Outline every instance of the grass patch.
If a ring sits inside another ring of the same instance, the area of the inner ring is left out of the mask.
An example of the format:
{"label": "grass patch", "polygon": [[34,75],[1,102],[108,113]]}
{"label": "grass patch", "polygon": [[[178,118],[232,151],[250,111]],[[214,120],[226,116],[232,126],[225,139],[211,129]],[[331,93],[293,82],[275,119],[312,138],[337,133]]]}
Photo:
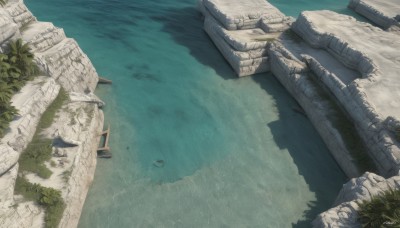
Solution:
{"label": "grass patch", "polygon": [[344,112],[338,104],[336,100],[330,93],[323,89],[324,85],[322,85],[316,81],[312,75],[309,75],[308,78],[310,83],[314,85],[316,91],[319,97],[329,103],[330,110],[328,118],[332,124],[340,133],[347,149],[349,150],[351,156],[359,171],[363,173],[367,171],[376,173],[377,169],[372,159],[368,153],[366,148],[353,123]]}
{"label": "grass patch", "polygon": [[62,88],[61,88],[58,95],[52,103],[43,114],[39,122],[38,127],[37,129],[40,130],[50,127],[53,122],[55,116],[57,111],[61,108],[65,101],[66,101],[69,99],[68,95],[64,89]]}
{"label": "grass patch", "polygon": [[47,179],[52,175],[52,172],[45,166],[44,162],[49,160],[51,158],[52,150],[52,139],[46,139],[40,136],[39,132],[44,129],[50,127],[54,119],[56,113],[61,107],[68,98],[68,96],[64,89],[61,88],[58,95],[52,103],[43,114],[40,120],[35,133],[32,140],[24,151],[19,158],[19,162],[20,166],[19,168],[20,172],[26,171],[34,173],[38,175],[39,177]]}
{"label": "grass patch", "polygon": [[17,178],[15,188],[15,193],[24,196],[25,199],[33,201],[37,203],[42,206],[45,210],[45,228],[53,228],[57,227],[62,217],[63,212],[65,208],[65,204],[61,196],[61,192],[52,188],[44,187],[38,184],[33,184],[28,181],[24,176],[19,175]]}
{"label": "grass patch", "polygon": [[20,167],[20,171],[28,171],[36,174],[42,178],[48,179],[52,174],[52,173],[44,164],[45,161],[47,161],[51,158],[52,148],[52,140],[40,138],[39,136],[35,135],[32,141],[28,145],[24,152],[21,155],[19,161]]}
{"label": "grass patch", "polygon": [[394,190],[390,189],[392,190],[387,191],[382,194],[372,197],[370,201],[365,201],[358,203],[359,207],[358,216],[358,221],[363,225],[361,226],[366,228],[383,227],[400,227],[400,190]]}
{"label": "grass patch", "polygon": [[71,175],[72,171],[70,168],[69,170],[65,170],[61,175],[62,175],[62,178],[65,183],[67,183]]}
{"label": "grass patch", "polygon": [[50,166],[52,167],[56,167],[56,165],[57,165],[55,161],[51,160],[50,161]]}

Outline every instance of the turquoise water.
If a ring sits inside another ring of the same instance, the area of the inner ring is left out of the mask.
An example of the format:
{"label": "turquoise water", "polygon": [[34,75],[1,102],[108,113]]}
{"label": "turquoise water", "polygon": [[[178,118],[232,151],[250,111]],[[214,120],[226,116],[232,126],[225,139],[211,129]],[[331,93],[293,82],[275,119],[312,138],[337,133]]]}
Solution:
{"label": "turquoise water", "polygon": [[[330,206],[346,178],[332,158],[315,130],[306,118],[292,110],[296,103],[272,75],[264,74],[238,79],[203,31],[201,18],[195,8],[196,0],[145,1],[113,0],[109,1],[101,0],[27,0],[27,4],[39,20],[50,21],[65,29],[68,36],[75,38],[91,59],[99,74],[113,80],[113,85],[100,86],[96,92],[108,104],[105,108],[106,123],[111,123],[112,130],[110,143],[114,157],[108,160],[99,160],[94,182],[86,200],[79,227],[307,227],[316,215]],[[348,1],[275,1],[277,5],[286,13],[295,16],[304,8],[330,8],[343,11]],[[164,160],[162,168],[154,165],[155,160]]]}

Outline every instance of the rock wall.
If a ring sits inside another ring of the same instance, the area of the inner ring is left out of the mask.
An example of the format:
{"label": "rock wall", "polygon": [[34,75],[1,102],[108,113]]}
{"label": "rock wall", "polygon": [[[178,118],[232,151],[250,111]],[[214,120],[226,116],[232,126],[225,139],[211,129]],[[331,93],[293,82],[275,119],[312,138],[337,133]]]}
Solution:
{"label": "rock wall", "polygon": [[367,18],[382,28],[386,30],[400,32],[400,6],[398,1],[396,0],[376,1],[378,0],[350,0],[348,7],[358,13]]}
{"label": "rock wall", "polygon": [[[383,105],[391,99],[385,101],[383,97],[380,101],[374,102],[376,96],[381,96],[384,88],[377,89],[379,86],[384,87],[382,84],[384,74],[386,82],[391,80],[391,72],[384,72],[385,67],[391,69],[390,62],[379,59],[379,56],[373,56],[366,54],[365,50],[361,50],[357,48],[352,40],[348,38],[349,34],[343,35],[338,35],[341,31],[332,32],[324,31],[324,29],[334,31],[338,29],[328,24],[331,23],[337,23],[338,28],[348,29],[345,22],[355,28],[354,36],[358,35],[359,30],[382,37],[381,40],[391,39],[392,34],[386,33],[375,27],[364,23],[356,22],[354,18],[327,11],[321,11],[317,12],[303,12],[291,28],[308,43],[315,48],[321,48],[327,51],[344,65],[349,68],[356,70],[362,75],[362,79],[357,79],[347,85],[342,83],[325,69],[319,65],[317,60],[310,58],[306,59],[312,70],[321,77],[325,84],[340,102],[343,108],[345,109],[356,125],[360,135],[364,140],[371,156],[374,160],[380,173],[387,177],[397,174],[400,166],[400,152],[399,143],[393,131],[388,128],[386,123],[391,119],[398,119],[389,115],[386,113],[397,115],[397,109]],[[394,89],[392,93],[392,99],[396,94]],[[322,18],[326,18],[326,23],[321,22]],[[392,80],[396,80],[394,74]],[[390,35],[390,38],[383,38]],[[381,45],[386,46],[386,42]],[[386,65],[380,63],[384,61]]]}
{"label": "rock wall", "polygon": [[317,130],[339,165],[348,177],[356,177],[360,175],[360,173],[357,167],[354,163],[350,153],[340,133],[331,121],[333,111],[330,102],[322,97],[318,91],[322,89],[312,81],[310,77],[310,71],[305,62],[301,61],[297,58],[279,42],[274,43],[276,44],[271,45],[269,50],[270,62],[270,67],[273,74],[296,100],[301,106]]}
{"label": "rock wall", "polygon": [[36,130],[36,128],[41,116],[57,95],[60,89],[60,87],[52,78],[41,76],[30,82],[18,93],[11,100],[13,104],[19,111],[19,116],[13,121],[10,124],[9,130],[0,141],[0,181],[3,181],[7,183],[0,190],[0,207],[7,207],[13,203],[12,198],[13,195],[8,192],[11,188],[13,192],[17,172],[13,172],[18,169],[16,169],[19,156],[31,140]]}
{"label": "rock wall", "polygon": [[269,71],[267,45],[278,37],[281,32],[287,29],[292,19],[284,16],[279,10],[267,2],[262,0],[253,0],[244,2],[237,0],[233,1],[223,0],[198,0],[198,6],[205,18],[204,23],[204,29],[231,66],[239,76],[244,76]]}
{"label": "rock wall", "polygon": [[[45,76],[37,77],[34,81],[30,82],[17,94],[12,99],[13,104],[19,111],[20,116],[10,123],[10,130],[0,141],[0,227],[39,227],[43,226],[44,211],[32,202],[24,202],[20,197],[13,194],[16,177],[18,173],[18,159],[20,154],[31,140],[35,132],[40,117],[57,95],[62,87],[71,96],[70,101],[57,113],[58,119],[46,132],[53,130],[52,134],[48,133],[47,137],[57,140],[60,135],[81,142],[78,146],[74,147],[69,158],[63,161],[72,163],[69,169],[70,175],[68,183],[60,184],[60,176],[55,173],[63,170],[57,166],[50,180],[45,180],[33,175],[28,175],[30,181],[49,187],[53,187],[62,191],[62,195],[67,206],[59,227],[76,227],[78,222],[88,189],[93,179],[96,165],[97,148],[103,126],[103,114],[99,107],[105,104],[93,94],[98,81],[98,76],[92,64],[73,39],[66,37],[64,31],[47,22],[38,22],[21,0],[9,0],[5,7],[0,9],[0,53],[6,51],[7,45],[9,41],[21,38],[30,45],[35,55],[35,60]],[[49,164],[45,165],[50,168]]]}
{"label": "rock wall", "polygon": [[[49,129],[47,129],[45,135],[49,138],[53,138],[73,143],[77,146],[72,146],[66,147],[65,145],[55,146],[54,148],[57,154],[64,154],[61,158],[53,158],[53,162],[62,161],[63,166],[54,168],[53,175],[57,173],[70,172],[70,176],[68,181],[64,182],[62,186],[57,186],[56,181],[49,181],[49,187],[61,188],[62,194],[66,204],[66,208],[62,219],[59,226],[61,228],[77,227],[84,202],[89,188],[92,182],[96,166],[97,150],[101,133],[103,129],[103,121],[104,119],[102,111],[98,109],[98,104],[84,101],[71,101],[60,110],[57,118]],[[41,183],[45,185],[48,183]]]}
{"label": "rock wall", "polygon": [[395,176],[391,178],[387,179],[372,173],[367,173],[358,178],[354,178],[344,185],[336,200],[334,207],[325,212],[320,214],[313,222],[313,227],[339,227],[337,228],[346,227],[361,227],[361,224],[357,220],[358,202],[365,200],[370,200],[372,196],[378,195],[390,189],[400,189],[400,176]]}

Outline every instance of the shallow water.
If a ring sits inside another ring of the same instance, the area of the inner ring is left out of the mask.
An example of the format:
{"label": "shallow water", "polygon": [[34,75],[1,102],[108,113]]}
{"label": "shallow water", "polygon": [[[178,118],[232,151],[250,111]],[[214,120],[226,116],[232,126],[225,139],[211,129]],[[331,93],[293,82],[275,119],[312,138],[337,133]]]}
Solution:
{"label": "shallow water", "polygon": [[[309,121],[303,116],[292,110],[296,103],[272,75],[264,74],[238,79],[202,29],[202,20],[195,8],[196,0],[147,1],[127,0],[69,0],[27,0],[27,4],[39,20],[50,21],[65,29],[68,36],[75,38],[91,59],[99,74],[113,80],[113,84],[99,87],[96,92],[108,104],[105,108],[106,122],[111,124],[111,143],[113,158],[108,160],[99,159],[94,182],[86,200],[79,227],[309,227],[310,220],[331,205],[345,178]],[[331,8],[339,11],[345,9],[347,1],[276,1],[271,1],[287,14],[295,16],[304,8]],[[163,160],[162,164],[154,164],[158,160]]]}

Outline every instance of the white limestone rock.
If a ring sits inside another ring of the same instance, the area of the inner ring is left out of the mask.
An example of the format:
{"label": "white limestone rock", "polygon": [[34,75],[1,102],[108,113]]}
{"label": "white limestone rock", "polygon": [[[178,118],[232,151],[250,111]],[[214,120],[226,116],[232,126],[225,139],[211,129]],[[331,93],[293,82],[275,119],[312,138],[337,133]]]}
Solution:
{"label": "white limestone rock", "polygon": [[16,178],[17,178],[19,164],[17,163],[4,173],[1,174],[0,179],[0,210],[1,212],[1,208],[6,208],[12,206],[14,203],[14,190]]}
{"label": "white limestone rock", "polygon": [[14,37],[19,35],[19,29],[18,25],[17,25],[3,8],[0,8],[0,32],[1,30],[0,37],[0,53],[5,51],[4,50],[5,42],[9,40]]}
{"label": "white limestone rock", "polygon": [[356,12],[369,19],[382,28],[387,30],[391,29],[393,30],[400,31],[400,0],[387,0],[383,1],[379,0],[350,0],[348,7],[352,9]]}
{"label": "white limestone rock", "polygon": [[366,200],[370,200],[372,196],[375,196],[391,189],[400,189],[400,176],[394,176],[388,179],[382,177],[372,173],[367,172],[359,178],[354,178],[344,185],[336,200],[335,204],[336,206],[320,214],[312,223],[314,228],[331,227],[345,228],[352,227],[357,228],[362,226],[357,220],[358,201],[359,202]]}
{"label": "white limestone rock", "polygon": [[14,21],[20,27],[21,27],[31,22],[37,21],[36,20],[36,19],[33,15],[28,9],[23,2],[23,0],[10,0],[7,5],[6,3],[5,9]]}
{"label": "white limestone rock", "polygon": [[81,102],[94,103],[98,105],[98,107],[102,107],[106,104],[104,102],[93,93],[85,94],[74,92],[72,92],[68,95],[70,95],[70,100],[73,102]]}
{"label": "white limestone rock", "polygon": [[20,92],[13,96],[12,103],[19,111],[19,117],[10,123],[9,131],[0,141],[0,143],[8,145],[20,154],[32,138],[36,130],[36,127],[43,113],[56,97],[61,87],[51,78],[47,77],[38,77],[33,81],[28,82],[27,85],[22,88]]}
{"label": "white limestone rock", "polygon": [[9,146],[4,144],[0,144],[0,177],[2,177],[2,175],[8,171],[18,162],[19,154],[18,152],[13,149]]}
{"label": "white limestone rock", "polygon": [[[103,126],[104,117],[102,111],[98,109],[97,104],[83,102],[71,101],[66,105],[57,113],[58,117],[54,122],[51,127],[44,132],[44,135],[49,138],[54,138],[61,137],[63,141],[67,142],[70,146],[62,146],[63,153],[67,155],[68,163],[71,164],[69,169],[71,174],[67,184],[61,188],[63,198],[66,204],[66,208],[59,226],[61,228],[77,227],[83,205],[89,188],[93,179],[96,166],[97,156],[97,151]],[[41,183],[45,186],[52,187],[58,187],[51,184],[57,181],[51,180],[46,183]],[[52,176],[53,179],[60,178],[59,176]]]}
{"label": "white limestone rock", "polygon": [[241,52],[234,49],[218,34],[215,28],[218,26],[212,19],[206,17],[205,21],[204,28],[207,33],[232,67],[239,76],[244,76],[267,71],[269,69],[267,53],[267,49],[263,48]]}
{"label": "white limestone rock", "polygon": [[23,202],[18,202],[12,205],[7,205],[7,207],[0,208],[0,227],[13,228],[30,228],[43,227],[44,223],[44,210],[38,205],[32,202],[25,202],[21,201]]}
{"label": "white limestone rock", "polygon": [[226,29],[231,30],[246,29],[255,28],[258,26],[260,19],[264,19],[271,22],[282,22],[285,17],[278,9],[266,1],[262,0],[252,0],[242,1],[234,0],[236,1],[228,0],[202,0],[204,5],[208,10]]}
{"label": "white limestone rock", "polygon": [[372,157],[383,175],[388,176],[396,174],[400,166],[400,155],[399,142],[383,123],[389,115],[396,119],[400,119],[400,91],[397,77],[400,73],[400,68],[398,62],[400,58],[400,40],[396,34],[388,33],[366,23],[357,22],[354,18],[329,11],[318,11],[310,12],[304,11],[291,28],[313,47],[324,49],[350,69],[358,71],[362,77],[346,85],[341,85],[333,81],[329,82],[333,92],[354,121],[362,138],[366,143]]}
{"label": "white limestone rock", "polygon": [[350,177],[356,177],[360,174],[358,168],[354,163],[349,151],[340,133],[331,122],[331,118],[332,108],[328,102],[322,98],[318,92],[321,88],[310,79],[309,69],[305,62],[300,61],[295,55],[298,55],[296,46],[285,43],[276,42],[270,46],[269,52],[269,56],[271,71],[274,75],[301,106],[310,120],[311,121],[343,171]]}
{"label": "white limestone rock", "polygon": [[338,205],[344,202],[359,200],[370,200],[372,196],[378,195],[390,189],[400,189],[400,176],[395,176],[391,178],[386,179],[373,173],[367,172],[360,177],[351,179],[349,182],[344,185],[337,198],[334,205]]}
{"label": "white limestone rock", "polygon": [[32,23],[26,26],[26,27],[22,33],[22,36],[25,42],[27,42],[32,51],[36,53],[39,52],[43,52],[49,49],[59,43],[66,38],[64,31],[60,28],[55,27],[52,23],[46,22],[35,22],[37,23]]}
{"label": "white limestone rock", "polygon": [[84,54],[74,39],[66,38],[51,48],[41,53],[36,53],[36,59],[39,65],[46,72],[60,83],[62,87],[68,91],[87,93],[94,91],[98,81],[98,76],[96,71],[86,54]]}

